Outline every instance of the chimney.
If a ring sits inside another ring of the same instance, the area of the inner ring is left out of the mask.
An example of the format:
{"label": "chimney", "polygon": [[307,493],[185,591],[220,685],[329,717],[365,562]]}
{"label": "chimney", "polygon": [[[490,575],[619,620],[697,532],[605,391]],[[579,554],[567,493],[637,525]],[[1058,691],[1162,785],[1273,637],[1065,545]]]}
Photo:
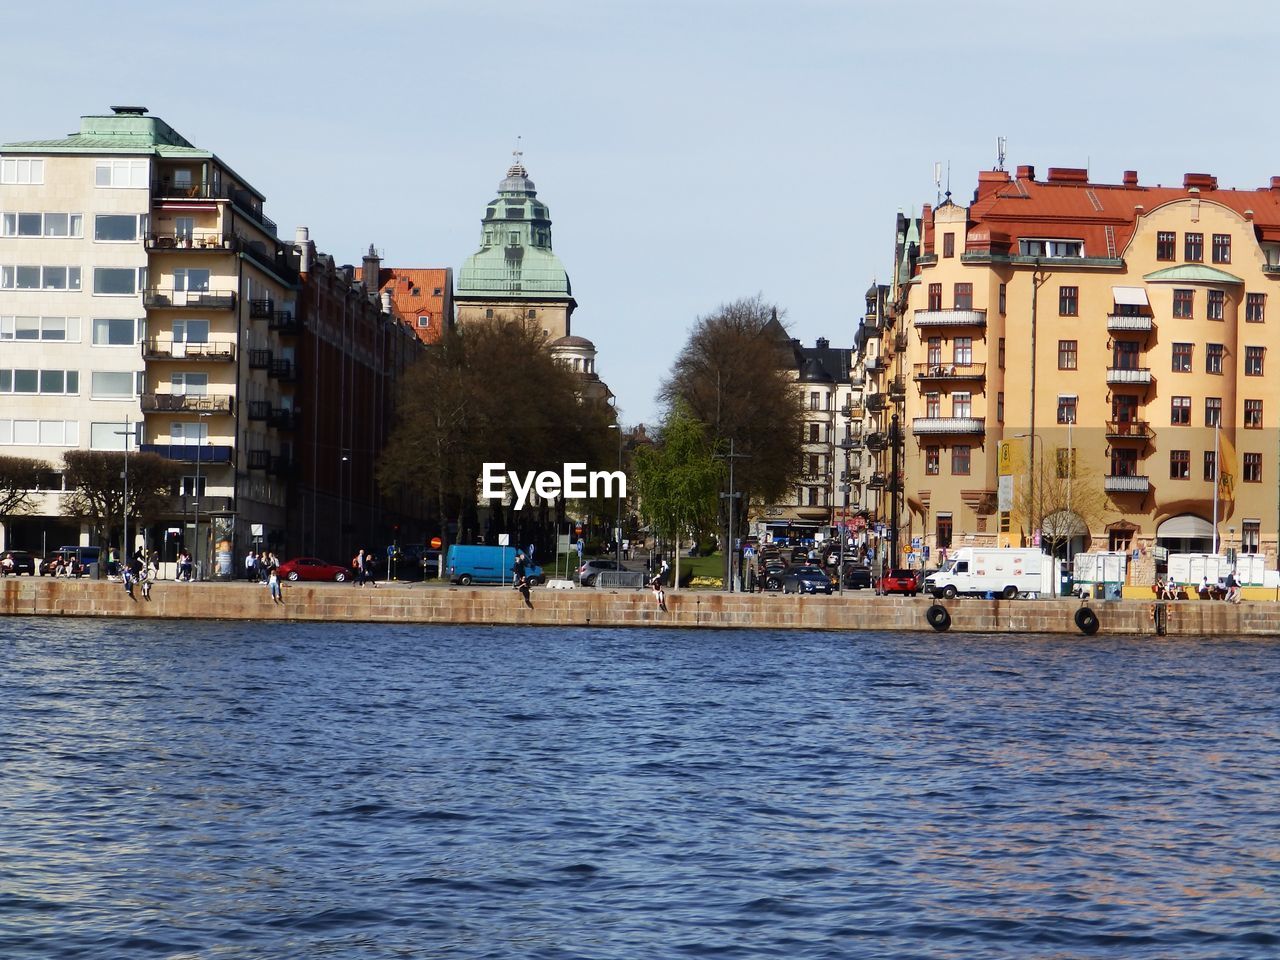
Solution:
{"label": "chimney", "polygon": [[1020,180],[1026,180],[1035,181],[1035,167],[1032,165],[1020,165],[1017,167],[1016,178]]}
{"label": "chimney", "polygon": [[367,291],[377,291],[380,286],[380,259],[372,242],[363,260],[362,278]]}
{"label": "chimney", "polygon": [[1280,177],[1274,176],[1270,178],[1270,190],[1280,190]]}
{"label": "chimney", "polygon": [[1123,174],[1123,183],[1125,187],[1137,187],[1139,182],[1138,179],[1138,174],[1136,170],[1126,170]]}
{"label": "chimney", "polygon": [[295,232],[295,247],[299,256],[299,272],[304,275],[309,274],[312,260],[312,245],[309,239],[309,228],[305,226],[298,226]]}
{"label": "chimney", "polygon": [[976,201],[992,194],[1002,185],[1010,181],[1009,174],[1005,171],[978,171],[978,185],[975,191],[974,200]]}
{"label": "chimney", "polygon": [[1198,173],[1186,173],[1184,176],[1184,189],[1199,188],[1203,189],[1216,190],[1218,185],[1216,177],[1210,174]]}
{"label": "chimney", "polygon": [[817,338],[815,342],[816,349],[825,349],[829,348],[829,340],[826,338]]}
{"label": "chimney", "polygon": [[389,289],[382,289],[381,296],[382,312],[386,314],[392,314],[392,304],[391,293]]}
{"label": "chimney", "polygon": [[1049,167],[1047,181],[1053,183],[1088,183],[1088,170],[1084,168],[1057,168]]}

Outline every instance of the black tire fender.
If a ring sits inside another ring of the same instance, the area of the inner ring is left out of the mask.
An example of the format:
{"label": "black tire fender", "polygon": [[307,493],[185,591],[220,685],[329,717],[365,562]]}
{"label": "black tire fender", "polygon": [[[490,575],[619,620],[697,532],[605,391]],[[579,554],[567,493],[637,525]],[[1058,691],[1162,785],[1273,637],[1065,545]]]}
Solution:
{"label": "black tire fender", "polygon": [[951,616],[946,608],[939,604],[933,604],[926,610],[926,620],[933,629],[938,632],[945,632],[950,629],[951,623]]}
{"label": "black tire fender", "polygon": [[1074,622],[1077,627],[1083,634],[1091,636],[1097,633],[1100,626],[1100,622],[1098,616],[1091,608],[1082,606],[1074,613]]}

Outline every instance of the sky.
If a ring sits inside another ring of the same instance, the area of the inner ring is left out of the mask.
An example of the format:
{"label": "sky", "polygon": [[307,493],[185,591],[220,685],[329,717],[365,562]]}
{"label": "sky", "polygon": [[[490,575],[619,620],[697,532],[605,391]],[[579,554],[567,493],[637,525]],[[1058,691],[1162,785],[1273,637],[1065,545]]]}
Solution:
{"label": "sky", "polygon": [[262,192],[284,238],[305,224],[321,249],[356,265],[371,242],[390,266],[455,268],[479,247],[480,219],[521,138],[525,164],[553,218],[553,246],[569,272],[577,302],[572,331],[597,343],[599,371],[615,392],[624,423],[653,422],[659,412],[655,394],[696,318],[729,301],[758,294],[784,311],[794,336],[850,345],[870,282],[891,274],[895,215],[935,201],[934,162],[942,162],[957,203],[970,200],[978,171],[995,167],[997,136],[1007,138],[1007,165],[1088,167],[1097,182],[1118,182],[1124,169],[1138,169],[1142,183],[1180,183],[1185,171],[1215,173],[1224,187],[1255,188],[1280,172],[1280,128],[1269,119],[1275,86],[1268,71],[1280,30],[1274,5],[1247,0],[1208,7],[1176,0],[1078,0],[1070,4],[736,0],[465,0],[285,3],[227,0],[206,9],[163,3],[48,0],[7,10],[0,142],[61,136],[78,128],[78,117],[117,104],[145,105],[195,144],[212,150]]}

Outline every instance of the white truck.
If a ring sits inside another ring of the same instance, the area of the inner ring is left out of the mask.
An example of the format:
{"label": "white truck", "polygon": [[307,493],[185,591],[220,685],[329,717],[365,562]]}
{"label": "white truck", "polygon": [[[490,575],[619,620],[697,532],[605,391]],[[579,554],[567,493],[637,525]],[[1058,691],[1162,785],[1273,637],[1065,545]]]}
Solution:
{"label": "white truck", "polygon": [[940,569],[927,577],[923,589],[936,597],[952,598],[961,594],[990,594],[1012,600],[1020,594],[1055,595],[1054,581],[1060,563],[1037,548],[993,548],[967,547],[956,550]]}

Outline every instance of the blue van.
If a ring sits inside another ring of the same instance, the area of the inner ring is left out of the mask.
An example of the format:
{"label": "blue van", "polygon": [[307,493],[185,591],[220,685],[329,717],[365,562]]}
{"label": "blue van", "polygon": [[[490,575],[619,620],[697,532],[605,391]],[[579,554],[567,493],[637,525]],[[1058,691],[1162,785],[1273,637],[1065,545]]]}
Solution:
{"label": "blue van", "polygon": [[[512,583],[512,570],[518,550],[514,547],[463,545],[450,545],[446,556],[445,573],[451,582],[465,586],[472,583],[491,584]],[[526,572],[531,584],[538,585],[545,582],[542,569],[537,565],[527,564]]]}

